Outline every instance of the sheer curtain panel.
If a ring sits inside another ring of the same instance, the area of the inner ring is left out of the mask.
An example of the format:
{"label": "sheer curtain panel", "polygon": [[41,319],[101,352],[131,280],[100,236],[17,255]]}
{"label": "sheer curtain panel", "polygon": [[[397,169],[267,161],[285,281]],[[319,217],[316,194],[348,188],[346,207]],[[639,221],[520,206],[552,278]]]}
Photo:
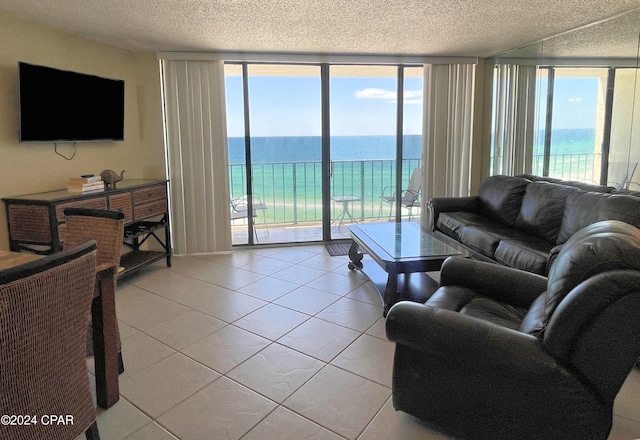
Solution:
{"label": "sheer curtain panel", "polygon": [[[470,173],[472,137],[475,64],[451,64],[449,65],[424,65],[424,72],[423,151],[423,200],[427,201],[432,197],[459,196],[468,196],[470,189]],[[427,222],[428,216],[422,216],[423,223]]]}
{"label": "sheer curtain panel", "polygon": [[231,250],[228,162],[224,81],[224,65],[222,61],[198,61],[162,60],[163,67],[167,160],[171,191],[170,195],[173,241],[175,254],[191,254]]}

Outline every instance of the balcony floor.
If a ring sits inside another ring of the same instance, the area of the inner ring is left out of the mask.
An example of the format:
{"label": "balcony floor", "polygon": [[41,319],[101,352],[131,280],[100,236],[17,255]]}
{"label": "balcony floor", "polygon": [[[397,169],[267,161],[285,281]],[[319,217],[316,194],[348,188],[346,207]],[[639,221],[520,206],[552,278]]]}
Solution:
{"label": "balcony floor", "polygon": [[[293,224],[277,224],[273,223],[266,226],[262,223],[255,224],[256,234],[254,241],[256,245],[277,244],[285,244],[323,241],[322,236],[322,225],[320,221],[315,223]],[[232,226],[232,241],[233,245],[245,245],[248,243],[247,224],[237,224]],[[331,231],[332,239],[346,239],[350,238],[348,226],[355,223],[351,222],[344,222],[340,224],[336,221],[331,227]],[[389,221],[388,217],[382,217],[379,219],[371,219],[359,220],[357,224]],[[413,215],[411,221],[419,221],[419,215]],[[405,216],[402,221],[410,220],[408,216]]]}

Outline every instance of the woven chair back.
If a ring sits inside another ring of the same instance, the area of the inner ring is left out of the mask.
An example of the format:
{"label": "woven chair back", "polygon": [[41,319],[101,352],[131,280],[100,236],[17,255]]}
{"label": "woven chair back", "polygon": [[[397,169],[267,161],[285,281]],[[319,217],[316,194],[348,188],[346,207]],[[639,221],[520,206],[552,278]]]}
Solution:
{"label": "woven chair back", "polygon": [[[97,419],[89,382],[85,357],[85,343],[87,324],[89,320],[95,276],[95,242],[88,243],[0,272],[0,414],[35,417],[35,423],[11,425],[0,423],[0,438],[15,440],[46,439],[76,439]],[[51,419],[43,420],[44,415],[72,415],[74,419],[62,424],[50,424]]]}
{"label": "woven chair back", "polygon": [[65,209],[66,228],[65,237],[65,249],[69,246],[74,246],[89,239],[97,241],[97,266],[108,264],[113,265],[119,265],[124,233],[124,214],[114,211],[90,209]]}

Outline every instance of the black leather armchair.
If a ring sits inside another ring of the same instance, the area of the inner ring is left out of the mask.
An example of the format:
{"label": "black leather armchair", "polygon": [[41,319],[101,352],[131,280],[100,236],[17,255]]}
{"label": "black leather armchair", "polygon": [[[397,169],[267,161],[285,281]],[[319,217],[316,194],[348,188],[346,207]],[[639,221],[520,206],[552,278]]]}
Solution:
{"label": "black leather armchair", "polygon": [[459,258],[446,259],[441,272],[441,286],[425,304],[402,302],[392,307],[387,317],[386,328],[388,338],[396,343],[393,373],[393,403],[395,408],[421,418],[435,428],[459,438],[488,439],[606,439],[611,429],[614,399],[640,353],[640,230],[623,222],[607,221],[591,225],[576,233],[563,247],[552,266],[548,278],[494,264]]}

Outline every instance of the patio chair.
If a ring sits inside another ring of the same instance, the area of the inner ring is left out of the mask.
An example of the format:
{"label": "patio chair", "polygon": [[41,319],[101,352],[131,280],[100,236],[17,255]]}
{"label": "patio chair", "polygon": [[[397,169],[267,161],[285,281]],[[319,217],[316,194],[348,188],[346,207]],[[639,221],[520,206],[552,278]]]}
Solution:
{"label": "patio chair", "polygon": [[[231,221],[235,220],[248,218],[249,202],[249,195],[245,194],[237,198],[232,198],[230,203],[231,211]],[[257,219],[257,211],[262,211],[262,218],[267,235],[269,235],[268,227],[265,213],[267,206],[261,199],[259,195],[255,194],[254,193],[252,201],[253,215],[254,220],[253,225],[253,231],[257,242],[259,241],[256,229],[256,224],[255,219]]]}
{"label": "patio chair", "polygon": [[[81,208],[68,208],[64,210],[65,216],[65,235],[64,248],[74,246],[78,243],[91,239],[97,241],[97,261],[93,303],[92,324],[88,327],[87,342],[87,356],[94,356],[98,405],[106,409],[118,401],[119,393],[117,388],[118,374],[124,372],[124,368],[121,351],[122,347],[115,307],[115,291],[123,241],[125,215],[121,212]],[[103,382],[104,377],[109,377],[108,384]]]}
{"label": "patio chair", "polygon": [[[421,168],[415,168],[412,173],[407,189],[400,191],[399,195],[401,202],[401,206],[409,210],[409,220],[411,220],[413,213],[413,207],[420,207],[419,196],[421,189],[422,177]],[[393,189],[394,185],[384,187],[382,192],[378,218],[380,218],[382,213],[383,205],[386,202],[389,206],[389,220],[391,219],[392,209],[396,202],[396,193]]]}
{"label": "patio chair", "polygon": [[[617,189],[630,189],[630,185],[631,183],[638,164],[637,162],[610,162],[608,166],[608,185],[614,186]],[[634,182],[635,185],[638,185]]]}
{"label": "patio chair", "polygon": [[[3,422],[0,426],[0,438],[9,440],[44,439],[75,439],[84,432],[88,440],[99,439],[95,407],[92,396],[86,361],[85,342],[87,325],[89,321],[96,265],[96,245],[93,240],[78,246],[0,271],[0,412],[3,416]],[[16,425],[5,423],[6,414],[18,417]]]}

